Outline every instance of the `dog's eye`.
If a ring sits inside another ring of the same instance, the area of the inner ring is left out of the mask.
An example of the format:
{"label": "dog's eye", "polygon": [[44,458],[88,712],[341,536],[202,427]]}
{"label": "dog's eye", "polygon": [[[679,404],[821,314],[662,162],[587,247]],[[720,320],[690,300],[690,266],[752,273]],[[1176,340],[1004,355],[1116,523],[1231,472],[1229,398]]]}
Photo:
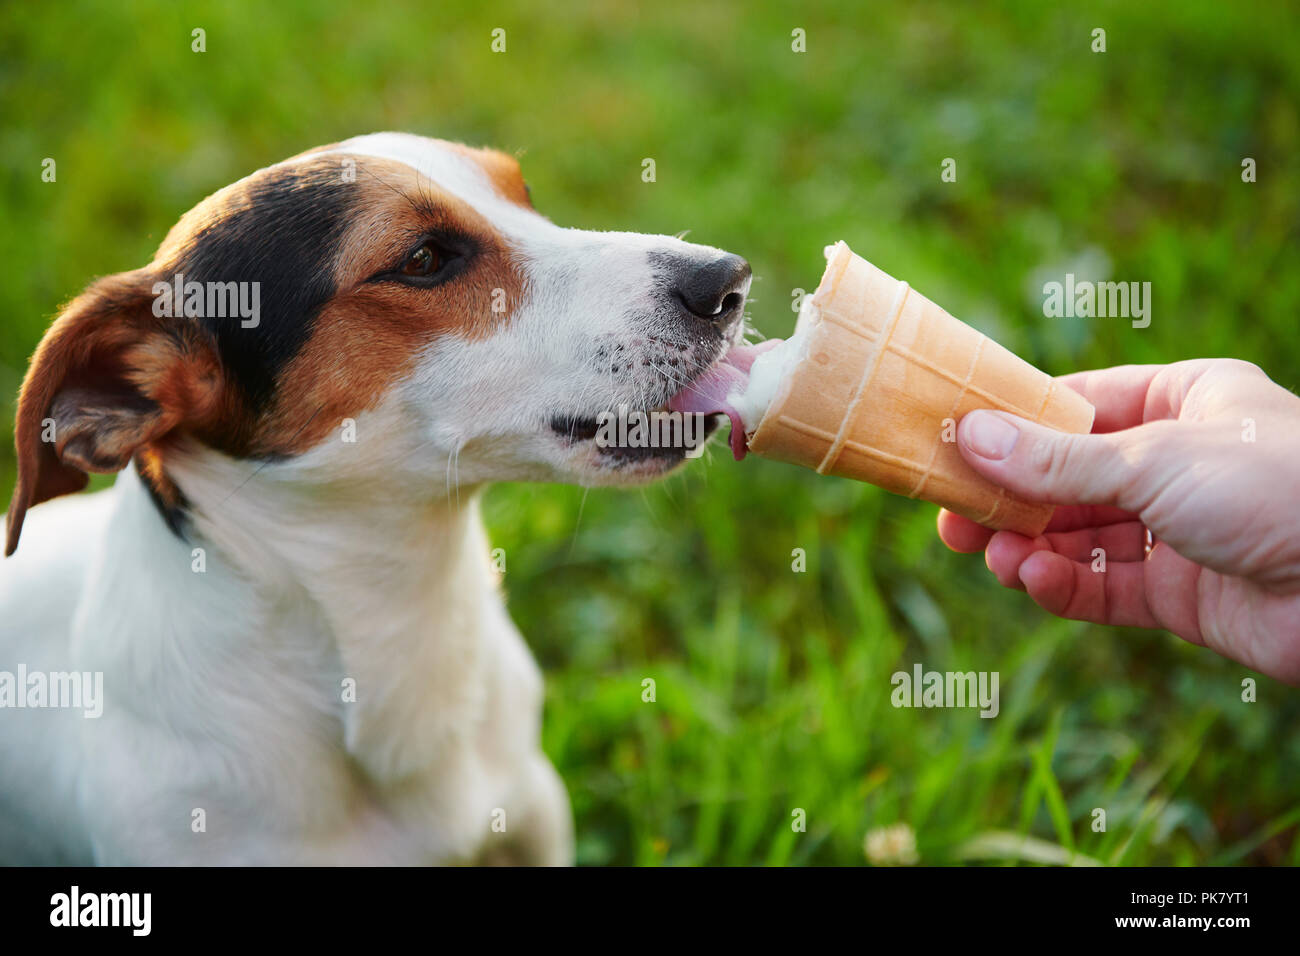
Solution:
{"label": "dog's eye", "polygon": [[453,280],[464,272],[476,252],[476,247],[472,240],[463,237],[438,235],[424,237],[418,240],[418,244],[397,264],[370,277],[367,282],[395,282],[422,288],[431,288]]}
{"label": "dog's eye", "polygon": [[418,277],[426,277],[436,274],[443,264],[443,253],[431,242],[425,242],[409,256],[399,271],[403,276]]}

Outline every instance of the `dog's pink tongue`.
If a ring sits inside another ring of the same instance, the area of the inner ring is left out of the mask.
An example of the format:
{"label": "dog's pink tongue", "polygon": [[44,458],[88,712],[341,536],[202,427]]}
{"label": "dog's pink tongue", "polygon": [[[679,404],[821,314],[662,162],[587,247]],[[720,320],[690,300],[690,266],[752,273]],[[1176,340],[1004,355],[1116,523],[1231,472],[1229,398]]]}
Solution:
{"label": "dog's pink tongue", "polygon": [[736,461],[744,459],[747,449],[744,424],[738,412],[727,400],[729,394],[744,391],[748,383],[749,373],[755,358],[782,340],[769,340],[757,345],[732,347],[721,361],[670,399],[667,405],[670,411],[707,414],[725,413],[731,422],[730,445]]}

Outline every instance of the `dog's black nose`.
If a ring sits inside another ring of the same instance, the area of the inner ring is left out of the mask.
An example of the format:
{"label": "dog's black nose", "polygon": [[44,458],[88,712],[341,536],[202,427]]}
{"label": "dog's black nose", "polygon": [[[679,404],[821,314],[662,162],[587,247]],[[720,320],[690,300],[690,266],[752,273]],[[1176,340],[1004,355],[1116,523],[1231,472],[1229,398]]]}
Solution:
{"label": "dog's black nose", "polygon": [[725,254],[704,264],[693,263],[682,267],[677,282],[675,292],[684,307],[693,315],[723,325],[735,318],[743,304],[745,289],[751,275],[750,264],[740,256]]}

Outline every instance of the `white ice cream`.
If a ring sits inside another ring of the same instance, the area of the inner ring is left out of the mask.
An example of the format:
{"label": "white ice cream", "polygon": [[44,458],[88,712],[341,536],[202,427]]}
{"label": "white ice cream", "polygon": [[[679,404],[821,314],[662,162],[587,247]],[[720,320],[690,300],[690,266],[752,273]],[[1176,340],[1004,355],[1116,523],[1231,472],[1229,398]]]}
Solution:
{"label": "white ice cream", "polygon": [[781,383],[804,355],[809,331],[819,318],[818,312],[812,304],[813,294],[804,296],[794,335],[761,354],[754,360],[745,390],[728,394],[727,400],[740,415],[747,435],[755,431],[771,403],[778,393]]}

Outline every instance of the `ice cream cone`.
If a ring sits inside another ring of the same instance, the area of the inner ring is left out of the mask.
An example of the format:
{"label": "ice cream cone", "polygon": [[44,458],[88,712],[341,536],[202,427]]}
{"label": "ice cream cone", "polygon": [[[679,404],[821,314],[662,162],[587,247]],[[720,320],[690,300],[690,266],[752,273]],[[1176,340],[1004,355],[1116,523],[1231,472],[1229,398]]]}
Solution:
{"label": "ice cream cone", "polygon": [[806,334],[807,344],[795,367],[783,380],[749,440],[748,449],[758,455],[876,484],[893,492],[933,502],[991,528],[1011,530],[1032,536],[1043,533],[1055,506],[1023,501],[979,476],[963,461],[955,441],[955,423],[970,410],[985,408],[1003,410],[1060,430],[1082,433],[1090,431],[1095,409],[1080,396],[855,254],[842,241],[828,250],[828,267],[809,309],[801,313],[797,332]]}

